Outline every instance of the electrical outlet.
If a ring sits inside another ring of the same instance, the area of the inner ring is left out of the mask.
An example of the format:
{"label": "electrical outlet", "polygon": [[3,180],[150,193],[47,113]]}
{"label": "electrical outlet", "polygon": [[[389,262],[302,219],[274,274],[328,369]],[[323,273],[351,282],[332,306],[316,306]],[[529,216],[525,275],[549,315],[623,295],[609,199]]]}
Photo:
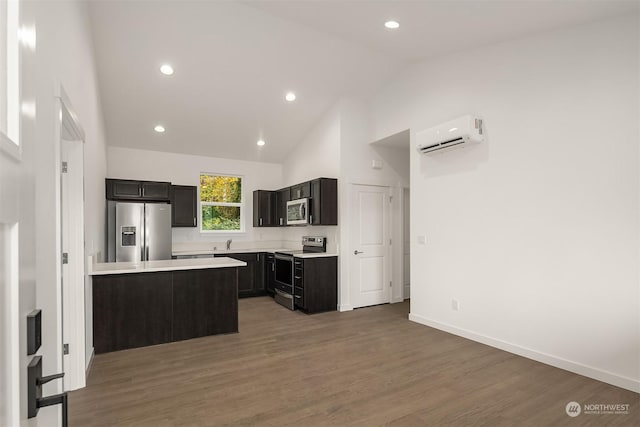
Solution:
{"label": "electrical outlet", "polygon": [[421,245],[425,245],[426,239],[427,238],[423,235],[419,235],[418,237],[417,235],[417,243]]}
{"label": "electrical outlet", "polygon": [[459,301],[456,299],[452,299],[451,304],[452,310],[457,311],[459,311]]}

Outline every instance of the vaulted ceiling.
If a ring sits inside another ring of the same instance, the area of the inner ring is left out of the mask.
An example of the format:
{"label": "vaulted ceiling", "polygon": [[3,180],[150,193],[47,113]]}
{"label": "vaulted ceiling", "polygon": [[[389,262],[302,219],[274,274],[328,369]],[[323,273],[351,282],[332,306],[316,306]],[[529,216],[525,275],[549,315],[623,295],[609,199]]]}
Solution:
{"label": "vaulted ceiling", "polygon": [[[108,145],[238,159],[279,162],[341,96],[370,96],[399,70],[418,60],[612,16],[637,10],[637,2],[552,1],[361,1],[100,1],[90,2],[90,14]],[[171,64],[176,72],[171,76],[164,76],[158,69],[165,63]],[[390,18],[401,23],[397,30],[386,29],[382,24]],[[293,103],[283,99],[288,91],[294,91],[298,97]],[[153,131],[158,123],[166,128],[164,134]],[[261,148],[255,144],[260,138],[267,142]]]}

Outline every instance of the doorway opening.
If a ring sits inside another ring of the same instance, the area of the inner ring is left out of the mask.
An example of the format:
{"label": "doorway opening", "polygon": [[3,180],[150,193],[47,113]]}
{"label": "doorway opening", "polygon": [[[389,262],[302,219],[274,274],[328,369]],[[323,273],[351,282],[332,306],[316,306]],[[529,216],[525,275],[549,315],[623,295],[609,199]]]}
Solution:
{"label": "doorway opening", "polygon": [[[382,170],[376,183],[360,180],[361,188],[352,180],[350,187],[349,202],[350,222],[349,233],[350,249],[347,255],[355,261],[350,262],[350,277],[351,299],[354,308],[384,303],[398,303],[410,298],[410,130],[406,129],[400,132],[370,143],[370,147],[378,155],[380,160],[374,160],[372,168]],[[386,261],[368,259],[368,254],[355,254],[362,245],[362,241],[367,241],[370,245],[383,240],[386,247]],[[380,201],[383,197],[388,210],[381,208]],[[383,283],[389,292],[382,292],[379,283]]]}

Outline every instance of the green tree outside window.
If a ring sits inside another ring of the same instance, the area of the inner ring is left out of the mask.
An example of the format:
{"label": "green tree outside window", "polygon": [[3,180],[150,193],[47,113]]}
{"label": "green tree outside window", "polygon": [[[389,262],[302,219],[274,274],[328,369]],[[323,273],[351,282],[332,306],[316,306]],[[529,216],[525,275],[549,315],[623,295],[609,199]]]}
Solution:
{"label": "green tree outside window", "polygon": [[242,231],[242,177],[217,175],[200,174],[201,226],[202,231]]}

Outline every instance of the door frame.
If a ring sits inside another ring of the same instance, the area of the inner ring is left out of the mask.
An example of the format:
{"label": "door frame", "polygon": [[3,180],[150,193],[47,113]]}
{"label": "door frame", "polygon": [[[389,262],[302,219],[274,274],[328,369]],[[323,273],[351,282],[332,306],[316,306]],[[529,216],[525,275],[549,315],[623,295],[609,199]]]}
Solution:
{"label": "door frame", "polygon": [[340,221],[342,225],[340,231],[340,239],[341,243],[339,269],[340,273],[339,296],[339,311],[346,311],[353,310],[353,296],[355,284],[351,283],[351,263],[347,261],[353,252],[350,231],[345,225],[353,213],[354,207],[350,196],[353,185],[363,185],[379,187],[387,187],[392,198],[391,203],[388,222],[390,237],[392,241],[389,251],[388,266],[392,283],[389,303],[403,302],[403,274],[401,261],[403,249],[402,220],[402,197],[403,187],[402,183],[382,179],[355,177],[346,177],[339,192],[341,198],[339,205],[345,208],[340,214]]}
{"label": "door frame", "polygon": [[[410,264],[409,267],[409,271],[405,274],[404,264],[406,256],[409,255],[409,260],[411,250],[410,246],[411,238],[410,240],[411,233],[410,228],[411,218],[410,205],[411,201],[410,192],[410,187],[403,187],[401,193],[402,235],[402,280],[402,298],[405,300],[410,298],[410,288],[411,284],[410,279]],[[408,225],[409,231],[408,236],[405,236],[404,230]],[[407,197],[409,201],[409,206],[406,205]],[[409,251],[408,254],[404,251],[407,247]],[[408,281],[409,287],[406,287]]]}
{"label": "door frame", "polygon": [[[57,303],[60,339],[61,368],[65,373],[64,382],[64,391],[74,390],[86,386],[85,279],[84,215],[84,191],[83,150],[85,134],[72,103],[61,84],[59,84],[55,105],[55,114],[54,139],[58,156],[56,167],[56,175],[61,178],[56,182],[56,193],[58,204],[58,219],[56,234],[58,252],[57,261],[57,295],[59,299]],[[67,182],[66,187],[70,188],[68,227],[62,228],[63,213],[62,188],[62,163],[63,143],[69,147],[67,151],[70,160],[69,171],[66,175]],[[65,233],[69,263],[64,270],[65,283],[63,288],[63,275],[62,254],[63,234]],[[63,344],[69,344],[70,354],[64,355]]]}

